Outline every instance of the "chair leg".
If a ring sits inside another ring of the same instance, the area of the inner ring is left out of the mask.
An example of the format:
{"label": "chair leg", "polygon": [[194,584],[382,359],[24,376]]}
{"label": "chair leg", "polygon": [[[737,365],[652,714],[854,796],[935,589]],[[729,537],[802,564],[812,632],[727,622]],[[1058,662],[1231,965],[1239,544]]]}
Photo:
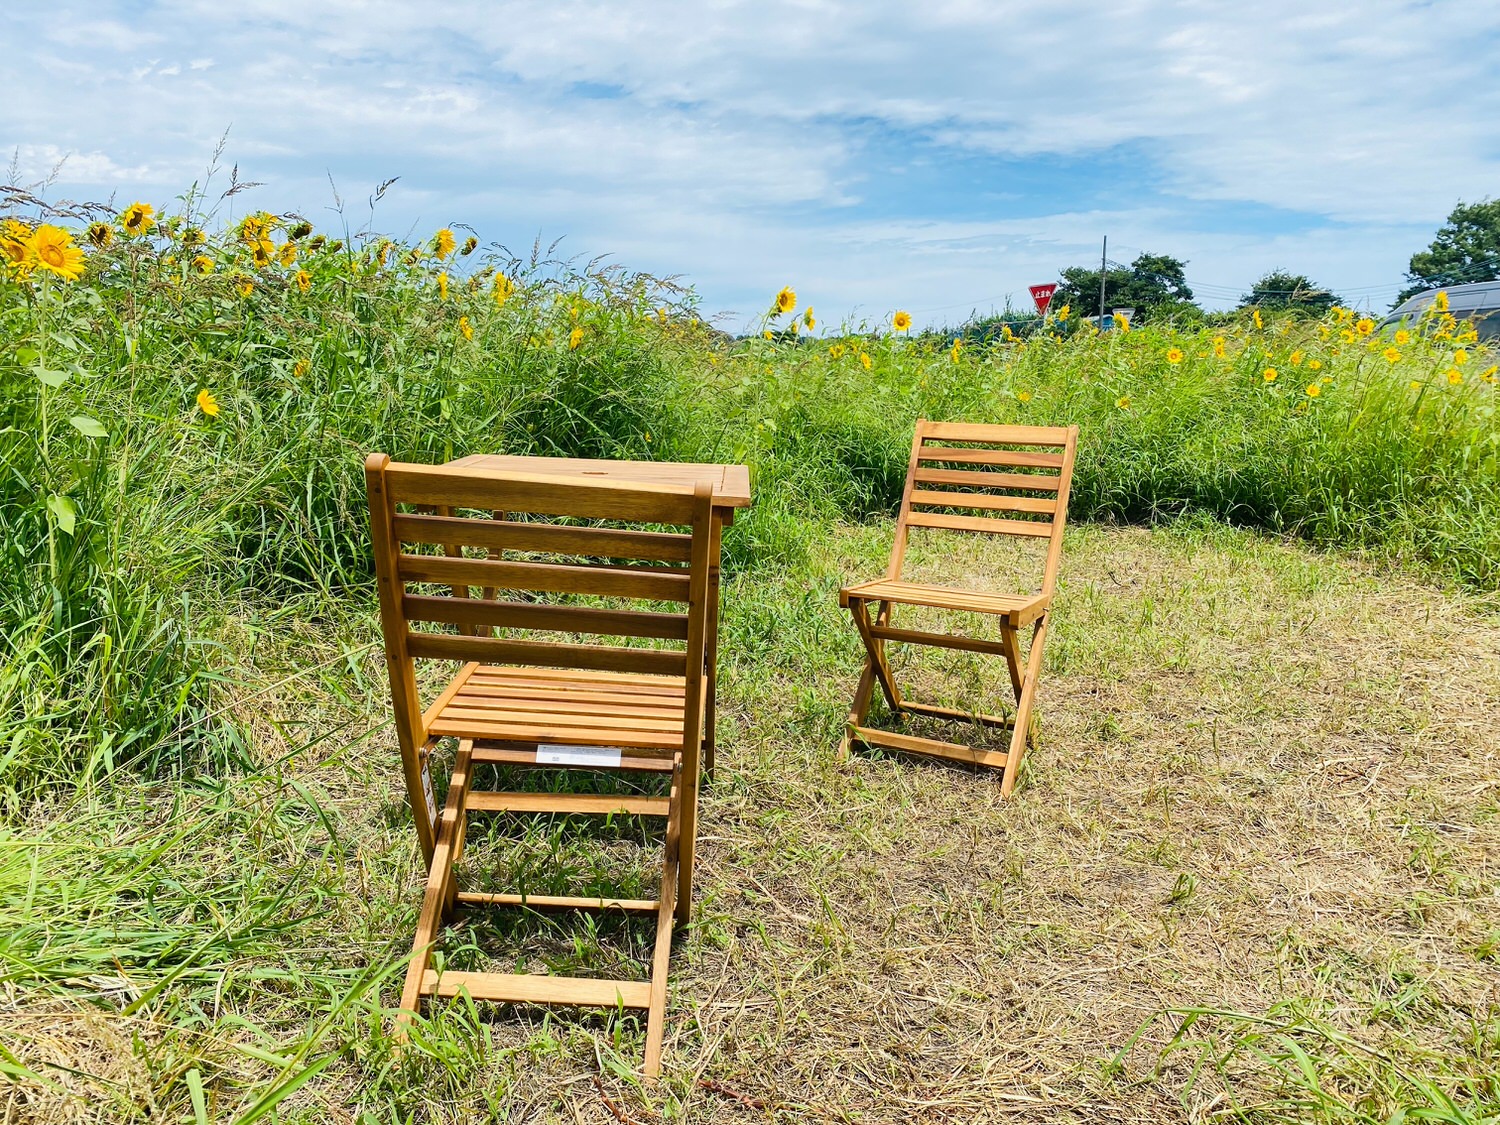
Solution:
{"label": "chair leg", "polygon": [[871,663],[867,654],[867,660],[859,681],[846,725],[846,730],[840,745],[840,760],[847,760],[852,750],[853,743],[858,740],[854,733],[855,729],[863,724],[868,713],[873,693],[875,678]]}
{"label": "chair leg", "polygon": [[[893,712],[899,712],[901,708],[901,696],[886,658],[885,641],[872,635],[867,604],[861,599],[851,599],[849,605],[857,628],[866,647],[869,665],[880,685]],[[879,613],[883,621],[888,616],[888,605],[883,605]]]}
{"label": "chair leg", "polygon": [[395,1027],[397,1040],[404,1038],[404,1029],[418,1012],[421,997],[423,977],[430,959],[430,954],[457,889],[453,866],[461,845],[459,833],[466,819],[466,805],[472,776],[472,740],[462,740],[459,746],[428,874],[423,904],[419,918]]}
{"label": "chair leg", "polygon": [[1032,713],[1047,633],[1048,618],[1044,614],[1036,623],[1025,670],[1018,692],[1015,721],[1002,779],[1001,798],[1008,798],[1014,789],[1021,761],[1029,744]]}
{"label": "chair leg", "polygon": [[644,1075],[649,1081],[659,1077],[661,1070],[667,985],[677,892],[682,871],[681,848],[683,829],[680,813],[687,794],[681,791],[682,772],[678,771],[674,779],[664,850],[664,860],[657,916],[657,926],[650,978],[650,993],[647,1014],[647,1035],[644,1064]]}

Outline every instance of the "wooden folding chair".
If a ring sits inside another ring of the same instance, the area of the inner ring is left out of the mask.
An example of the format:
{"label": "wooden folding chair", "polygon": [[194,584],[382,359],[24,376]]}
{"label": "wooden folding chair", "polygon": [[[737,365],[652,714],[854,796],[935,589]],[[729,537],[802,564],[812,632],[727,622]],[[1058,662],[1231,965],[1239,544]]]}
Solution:
{"label": "wooden folding chair", "polygon": [[[1010,796],[1030,737],[1035,697],[1059,564],[1078,428],[959,424],[918,420],[887,577],[841,590],[840,604],[849,608],[866,648],[866,663],[849,717],[843,753],[858,742],[1003,769],[1001,795]],[[1045,538],[1048,544],[1040,590],[1034,594],[1010,594],[907,582],[900,577],[912,528]],[[885,651],[888,641],[934,646],[1005,656],[1016,700],[1015,715],[1009,719],[911,701],[900,694]],[[896,715],[913,714],[1012,729],[1007,753],[872,728],[866,722],[876,682]],[[892,627],[892,607],[898,604],[993,615],[1001,628],[999,641]],[[1030,624],[1033,636],[1023,665],[1018,633]]]}
{"label": "wooden folding chair", "polygon": [[[365,464],[384,641],[407,791],[429,874],[401,1003],[403,1025],[425,997],[450,997],[462,992],[483,1001],[645,1009],[647,1013],[646,1075],[660,1072],[668,963],[674,922],[689,920],[706,678],[704,674],[711,540],[710,485],[653,485],[396,463],[376,453]],[[459,889],[454,866],[463,853],[468,814],[479,812],[645,815],[667,819],[658,899],[609,899],[481,892]],[[431,953],[455,905],[651,913],[657,920],[654,950],[648,981],[432,970]],[[473,787],[474,767],[484,763],[512,766],[669,774],[668,796],[482,791]],[[419,703],[414,661],[423,658],[462,662],[458,673],[425,709]],[[457,751],[441,817],[432,794],[429,758],[440,739],[457,739]],[[516,638],[513,629],[571,635],[563,641]],[[628,645],[598,643],[609,637],[632,639]]]}

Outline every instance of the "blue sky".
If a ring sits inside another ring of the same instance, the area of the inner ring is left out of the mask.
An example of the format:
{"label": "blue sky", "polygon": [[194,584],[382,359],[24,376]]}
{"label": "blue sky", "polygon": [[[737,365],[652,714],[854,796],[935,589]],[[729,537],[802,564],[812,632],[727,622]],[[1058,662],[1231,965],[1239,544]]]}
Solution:
{"label": "blue sky", "polygon": [[10,0],[0,11],[8,67],[0,143],[28,184],[61,167],[49,196],[168,203],[201,176],[226,129],[224,165],[263,185],[225,204],[225,218],[248,208],[298,212],[332,225],[333,178],[357,227],[375,183],[400,176],[373,215],[378,231],[425,236],[440,225],[469,224],[484,241],[520,247],[565,236],[564,250],[684,279],[731,328],[747,322],[789,283],[827,325],[911,309],[920,323],[943,324],[1027,298],[1026,286],[1097,258],[1104,233],[1116,261],[1150,250],[1187,259],[1189,281],[1207,306],[1225,305],[1271,267],[1306,273],[1357,303],[1388,306],[1409,255],[1424,246],[1456,202],[1500,195],[1500,5],[1472,2],[1259,3],[1132,0],[1068,11],[1052,2],[837,3],[397,2],[290,0]]}

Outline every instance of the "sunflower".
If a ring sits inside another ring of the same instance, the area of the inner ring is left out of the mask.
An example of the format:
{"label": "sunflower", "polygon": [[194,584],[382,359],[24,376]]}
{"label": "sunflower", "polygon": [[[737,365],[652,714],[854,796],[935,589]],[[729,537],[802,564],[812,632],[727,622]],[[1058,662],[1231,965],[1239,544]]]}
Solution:
{"label": "sunflower", "polygon": [[0,253],[17,275],[23,276],[29,273],[31,266],[29,245],[32,233],[31,228],[25,223],[12,219],[8,219],[0,224]]}
{"label": "sunflower", "polygon": [[449,279],[446,272],[440,272],[437,276],[437,287],[440,300],[445,300],[448,298],[449,286]]}
{"label": "sunflower", "polygon": [[88,226],[87,237],[89,242],[97,248],[102,249],[107,248],[112,243],[114,235],[113,227],[106,222],[96,221]]}
{"label": "sunflower", "polygon": [[306,237],[312,232],[313,228],[312,224],[305,220],[301,220],[288,231],[288,237],[294,240],[299,240]]}
{"label": "sunflower", "polygon": [[151,205],[139,202],[135,202],[126,209],[120,217],[120,223],[127,233],[134,235],[146,234],[155,225],[154,209]]}
{"label": "sunflower", "polygon": [[291,266],[295,261],[297,254],[297,247],[295,243],[291,241],[287,241],[281,247],[278,256],[279,261],[282,266]]}
{"label": "sunflower", "polygon": [[795,291],[789,287],[783,287],[776,296],[773,303],[773,314],[780,314],[793,311],[797,304],[797,297]]}
{"label": "sunflower", "polygon": [[909,330],[912,322],[910,314],[903,310],[899,310],[893,315],[892,322],[892,326],[895,331],[904,332]]}
{"label": "sunflower", "polygon": [[474,333],[473,329],[467,316],[460,316],[458,324],[458,328],[461,335],[467,340],[472,341]]}
{"label": "sunflower", "polygon": [[1117,399],[1116,405],[1119,410],[1129,410],[1133,402],[1128,394]]}
{"label": "sunflower", "polygon": [[1293,366],[1300,366],[1303,360],[1303,352],[1300,350],[1294,350],[1288,357],[1289,363]]}
{"label": "sunflower", "polygon": [[812,306],[809,305],[806,309],[803,318],[805,326],[809,331],[815,329],[816,323]]}
{"label": "sunflower", "polygon": [[1068,320],[1071,312],[1071,305],[1065,303],[1056,314],[1056,320],[1060,322],[1064,322]]}
{"label": "sunflower", "polygon": [[1396,348],[1392,346],[1384,349],[1381,354],[1388,362],[1395,363],[1401,358],[1401,352]]}
{"label": "sunflower", "polygon": [[193,258],[191,264],[200,274],[207,274],[213,272],[214,268],[214,260],[203,254],[199,254]]}
{"label": "sunflower", "polygon": [[829,347],[828,351],[830,358],[836,361],[842,358],[845,353],[845,346],[841,344],[834,344]]}
{"label": "sunflower", "polygon": [[440,261],[445,259],[454,251],[456,244],[455,237],[451,229],[441,228],[435,235],[432,242],[433,252]]}
{"label": "sunflower", "polygon": [[36,229],[27,246],[29,261],[37,268],[54,274],[68,281],[75,281],[81,276],[84,260],[83,250],[74,245],[70,234],[62,228],[49,224],[43,224]]}
{"label": "sunflower", "polygon": [[254,292],[254,283],[248,277],[240,276],[235,279],[236,288],[239,294],[242,298],[247,298]]}
{"label": "sunflower", "polygon": [[872,366],[872,361],[870,356],[864,352],[860,352],[859,356],[859,360],[866,371],[870,370]]}
{"label": "sunflower", "polygon": [[199,409],[206,415],[210,417],[217,417],[220,412],[219,403],[213,394],[205,388],[200,390],[196,398],[196,403]]}
{"label": "sunflower", "polygon": [[1305,393],[1308,397],[1313,398],[1319,397],[1321,393],[1322,387],[1321,383],[1315,382],[1308,385],[1305,389]]}
{"label": "sunflower", "polygon": [[1032,400],[1033,395],[1031,391],[1023,390],[1016,395],[1018,401],[1024,404]]}
{"label": "sunflower", "polygon": [[1400,329],[1395,333],[1394,340],[1397,345],[1405,345],[1409,343],[1411,338],[1410,332],[1405,329]]}
{"label": "sunflower", "polygon": [[1276,381],[1279,376],[1278,370],[1273,367],[1267,367],[1263,373],[1263,381],[1268,384]]}
{"label": "sunflower", "polygon": [[1446,373],[1446,378],[1450,385],[1458,385],[1462,383],[1463,379],[1462,373],[1455,367],[1449,369]]}
{"label": "sunflower", "polygon": [[477,249],[478,243],[478,238],[472,235],[466,239],[460,252],[461,256],[467,256],[473,253]]}
{"label": "sunflower", "polygon": [[267,232],[266,223],[262,216],[257,214],[252,214],[246,216],[241,222],[239,229],[239,239],[248,245],[254,246],[264,238]]}
{"label": "sunflower", "polygon": [[1440,313],[1445,312],[1449,309],[1449,300],[1446,291],[1439,290],[1434,297],[1431,308],[1435,311]]}
{"label": "sunflower", "polygon": [[1169,364],[1177,364],[1181,362],[1183,358],[1183,353],[1180,349],[1173,347],[1166,352],[1166,359]]}
{"label": "sunflower", "polygon": [[494,295],[497,306],[502,306],[515,290],[515,285],[505,274],[497,272],[493,282]]}
{"label": "sunflower", "polygon": [[293,376],[299,379],[303,378],[308,372],[310,365],[308,360],[304,358],[296,361],[293,370]]}
{"label": "sunflower", "polygon": [[1257,308],[1252,311],[1252,321],[1256,329],[1263,329],[1263,319],[1260,310]]}
{"label": "sunflower", "polygon": [[311,281],[311,276],[306,270],[298,270],[295,276],[295,281],[300,291],[304,293],[310,291]]}
{"label": "sunflower", "polygon": [[1124,315],[1119,313],[1115,313],[1112,318],[1116,329],[1124,333],[1128,333],[1130,327],[1128,318]]}
{"label": "sunflower", "polygon": [[1362,318],[1355,323],[1355,328],[1359,336],[1368,336],[1374,331],[1375,325],[1373,321],[1369,318]]}
{"label": "sunflower", "polygon": [[261,239],[252,244],[252,258],[256,266],[265,267],[270,264],[276,249],[274,244],[266,239]]}
{"label": "sunflower", "polygon": [[1311,370],[1320,370],[1323,365],[1321,361],[1315,359],[1309,361],[1307,366]]}
{"label": "sunflower", "polygon": [[584,336],[584,329],[580,326],[572,328],[569,337],[569,350],[576,350],[580,345]]}

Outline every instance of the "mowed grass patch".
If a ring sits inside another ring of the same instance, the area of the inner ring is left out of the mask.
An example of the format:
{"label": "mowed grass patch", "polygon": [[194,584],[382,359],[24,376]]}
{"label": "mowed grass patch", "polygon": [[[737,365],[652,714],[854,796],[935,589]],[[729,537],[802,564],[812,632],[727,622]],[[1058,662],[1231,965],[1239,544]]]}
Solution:
{"label": "mowed grass patch", "polygon": [[[197,1088],[208,1120],[232,1120],[279,1094],[280,1120],[617,1120],[606,1099],[633,1120],[1089,1120],[1201,1120],[1242,1108],[1251,1119],[1378,1120],[1447,1095],[1477,1120],[1497,1106],[1500,817],[1493,715],[1500,698],[1500,626],[1464,601],[1373,568],[1208,522],[1155,531],[1073,527],[1040,700],[1042,733],[1014,800],[999,802],[997,775],[893,755],[836,756],[860,650],[835,591],[883,570],[891,525],[846,526],[814,543],[802,568],[739,574],[725,586],[719,774],[704,792],[695,922],[673,951],[666,1077],[657,1090],[633,1083],[643,1032],[635,1017],[452,1004],[420,1023],[409,1050],[393,1050],[389,1014],[421,895],[371,612],[263,634],[241,708],[254,733],[245,775],[113,788],[70,810],[41,808],[5,842],[0,1040],[15,1120],[193,1119]],[[498,886],[535,872],[538,853],[580,887],[637,894],[647,885],[659,836],[632,819],[568,834],[547,818],[474,819],[467,876]],[[498,912],[454,928],[444,941],[457,962],[625,975],[643,936]],[[902,677],[933,699],[1005,702],[998,661],[926,652],[898,657]],[[931,577],[1022,573],[1004,543],[918,551],[913,560]]]}

